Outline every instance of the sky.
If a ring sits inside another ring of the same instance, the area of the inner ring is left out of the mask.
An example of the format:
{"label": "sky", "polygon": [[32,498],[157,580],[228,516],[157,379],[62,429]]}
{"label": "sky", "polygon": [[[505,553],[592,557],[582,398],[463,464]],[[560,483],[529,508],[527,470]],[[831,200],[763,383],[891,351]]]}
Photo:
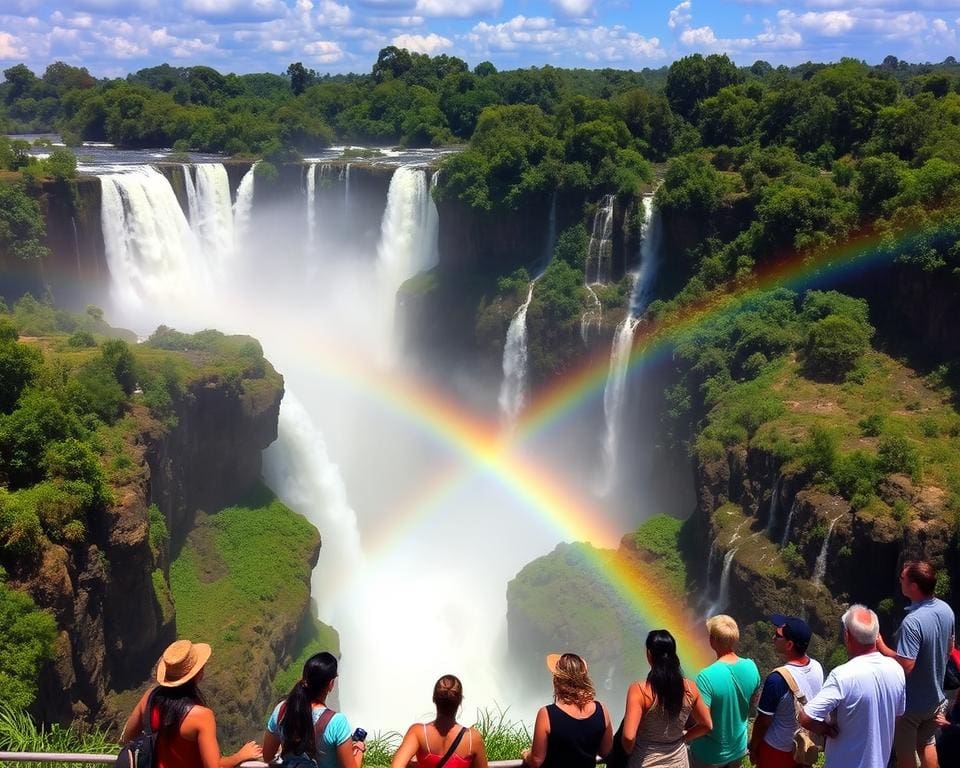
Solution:
{"label": "sky", "polygon": [[39,74],[53,60],[86,67],[96,76],[117,76],[166,62],[175,66],[208,65],[224,73],[282,72],[295,60],[319,72],[369,72],[380,49],[390,44],[433,55],[443,53],[459,56],[472,66],[490,60],[500,69],[545,65],[568,67],[639,69],[662,66],[686,54],[725,52],[742,66],[761,58],[775,65],[856,57],[876,64],[889,54],[912,62],[939,61],[957,53],[960,34],[960,0],[587,0],[256,0],[0,0],[0,68],[23,62]]}

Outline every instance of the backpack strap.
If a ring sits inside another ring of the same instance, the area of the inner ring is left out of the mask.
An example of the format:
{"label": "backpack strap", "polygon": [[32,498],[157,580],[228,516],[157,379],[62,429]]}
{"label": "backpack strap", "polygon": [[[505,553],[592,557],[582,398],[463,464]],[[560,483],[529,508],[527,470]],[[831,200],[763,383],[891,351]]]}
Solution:
{"label": "backpack strap", "polygon": [[158,688],[154,687],[148,694],[144,709],[142,720],[142,732],[148,736],[154,735],[152,720],[154,699],[157,692]]}
{"label": "backpack strap", "polygon": [[454,753],[459,745],[466,731],[466,727],[462,727],[448,749],[438,762],[436,768],[442,768],[448,761]]}
{"label": "backpack strap", "polygon": [[322,712],[315,726],[315,740],[316,748],[318,752],[321,750],[322,740],[324,733],[331,719],[335,716],[336,712],[328,707]]}
{"label": "backpack strap", "polygon": [[805,706],[807,702],[805,694],[799,688],[795,678],[786,665],[774,669],[783,677],[797,703],[801,706]]}

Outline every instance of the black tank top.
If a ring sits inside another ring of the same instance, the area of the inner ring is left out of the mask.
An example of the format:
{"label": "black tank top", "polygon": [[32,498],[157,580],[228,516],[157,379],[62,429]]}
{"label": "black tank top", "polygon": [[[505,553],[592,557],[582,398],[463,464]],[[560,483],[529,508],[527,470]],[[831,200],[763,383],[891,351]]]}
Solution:
{"label": "black tank top", "polygon": [[567,714],[554,703],[546,707],[550,725],[546,756],[541,768],[595,768],[597,753],[605,732],[605,719],[603,709],[600,703],[596,702],[595,712],[587,718],[578,719]]}

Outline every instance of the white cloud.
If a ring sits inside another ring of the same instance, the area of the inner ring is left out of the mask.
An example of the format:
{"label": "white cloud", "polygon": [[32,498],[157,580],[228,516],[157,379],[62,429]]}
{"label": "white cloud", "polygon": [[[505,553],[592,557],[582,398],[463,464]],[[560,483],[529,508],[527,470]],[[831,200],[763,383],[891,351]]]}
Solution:
{"label": "white cloud", "polygon": [[321,0],[316,19],[319,24],[323,26],[343,26],[350,23],[352,17],[352,13],[349,6],[339,4],[333,0]]}
{"label": "white cloud", "polygon": [[691,0],[685,0],[670,10],[668,21],[668,25],[669,29],[684,28],[688,26],[692,18],[692,13],[691,9],[692,5]]}
{"label": "white cloud", "polygon": [[368,17],[366,21],[375,26],[396,28],[421,27],[425,22],[425,17],[416,15],[400,15],[396,16],[380,16]]}
{"label": "white cloud", "polygon": [[442,51],[449,50],[453,44],[451,40],[434,33],[425,35],[413,34],[404,34],[396,36],[393,40],[391,44],[401,48],[405,48],[411,51],[428,54],[432,56]]}
{"label": "white cloud", "polygon": [[592,9],[594,4],[594,0],[551,0],[551,4],[562,15],[575,18],[581,18],[587,15]]}
{"label": "white cloud", "polygon": [[717,38],[710,25],[697,28],[688,28],[683,30],[680,36],[681,43],[691,47],[706,47],[711,48],[715,46],[717,42]]}
{"label": "white cloud", "polygon": [[449,17],[466,18],[481,15],[498,13],[502,6],[502,0],[416,0],[415,13],[428,17]]}
{"label": "white cloud", "polygon": [[344,52],[339,43],[332,41],[315,41],[306,44],[303,49],[311,61],[328,64],[338,62],[344,58]]}
{"label": "white cloud", "polygon": [[82,13],[73,15],[69,17],[59,11],[55,11],[49,18],[55,25],[72,27],[82,29],[91,29],[94,25],[94,20],[91,15]]}
{"label": "white cloud", "polygon": [[792,28],[796,27],[826,36],[836,36],[848,33],[857,25],[857,18],[849,11],[808,12],[801,14],[796,14],[792,11],[784,10],[779,12],[778,17],[782,23]]}
{"label": "white cloud", "polygon": [[21,59],[27,56],[27,49],[19,43],[18,39],[11,34],[6,32],[0,32],[0,60]]}
{"label": "white cloud", "polygon": [[478,23],[462,39],[472,45],[478,55],[485,57],[500,52],[532,52],[541,56],[562,56],[566,59],[581,59],[592,62],[618,62],[637,63],[664,59],[666,55],[658,38],[646,38],[619,25],[611,27],[599,26],[590,28],[558,26],[555,20],[542,17],[526,17],[519,15],[505,22],[497,24]]}

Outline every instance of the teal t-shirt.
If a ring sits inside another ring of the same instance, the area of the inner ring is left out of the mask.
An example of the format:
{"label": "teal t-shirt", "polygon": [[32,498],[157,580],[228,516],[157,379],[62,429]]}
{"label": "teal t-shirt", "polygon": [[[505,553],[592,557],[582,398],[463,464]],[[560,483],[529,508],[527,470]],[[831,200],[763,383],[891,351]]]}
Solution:
{"label": "teal t-shirt", "polygon": [[[336,713],[328,722],[323,735],[323,745],[317,760],[319,768],[338,768],[337,747],[347,741],[351,736],[350,726],[346,717],[341,713]],[[276,736],[283,742],[283,735],[279,720],[280,709],[284,702],[279,702],[271,713],[266,726],[267,731]],[[312,716],[315,725],[326,707],[316,704],[312,709]]]}
{"label": "teal t-shirt", "polygon": [[747,723],[751,699],[761,683],[760,674],[754,661],[742,658],[731,664],[718,661],[703,669],[696,678],[696,683],[705,702],[710,710],[713,723],[713,731],[691,742],[690,749],[699,761],[713,765],[722,765],[740,758],[747,754],[748,732]]}

